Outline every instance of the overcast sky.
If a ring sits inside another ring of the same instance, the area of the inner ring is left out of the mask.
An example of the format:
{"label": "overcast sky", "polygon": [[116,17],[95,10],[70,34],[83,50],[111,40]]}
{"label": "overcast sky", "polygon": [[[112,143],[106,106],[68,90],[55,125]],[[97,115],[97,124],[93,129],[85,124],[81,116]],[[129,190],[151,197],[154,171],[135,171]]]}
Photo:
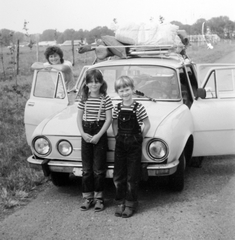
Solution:
{"label": "overcast sky", "polygon": [[119,23],[140,22],[146,22],[152,17],[157,21],[160,15],[164,17],[165,21],[169,22],[173,20],[179,21],[184,24],[193,24],[197,19],[202,18],[208,20],[213,17],[228,16],[231,21],[235,21],[234,0],[0,0],[0,29],[6,28],[15,31],[23,32],[24,21],[30,22],[27,24],[29,34],[40,33],[47,29],[57,29],[57,31],[62,32],[67,29],[80,30],[78,29],[90,30],[98,26],[105,26],[109,27],[115,17]]}

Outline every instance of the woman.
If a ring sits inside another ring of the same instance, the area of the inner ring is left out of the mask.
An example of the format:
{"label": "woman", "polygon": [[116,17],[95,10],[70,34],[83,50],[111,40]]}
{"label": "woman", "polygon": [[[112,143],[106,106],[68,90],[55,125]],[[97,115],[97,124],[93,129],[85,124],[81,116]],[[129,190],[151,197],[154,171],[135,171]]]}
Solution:
{"label": "woman", "polygon": [[48,62],[44,63],[44,68],[51,69],[55,69],[63,72],[64,74],[65,81],[67,90],[71,90],[74,86],[75,84],[72,69],[72,63],[69,61],[63,59],[63,52],[59,47],[55,46],[51,46],[47,48],[44,54]]}

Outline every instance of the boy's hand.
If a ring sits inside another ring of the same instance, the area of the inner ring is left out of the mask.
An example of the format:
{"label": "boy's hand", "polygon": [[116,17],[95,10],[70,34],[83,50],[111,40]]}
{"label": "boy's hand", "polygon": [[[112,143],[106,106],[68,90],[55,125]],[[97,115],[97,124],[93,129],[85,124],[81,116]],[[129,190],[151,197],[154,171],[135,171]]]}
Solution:
{"label": "boy's hand", "polygon": [[91,138],[90,143],[97,144],[98,140],[99,142],[100,137],[97,135],[95,135]]}
{"label": "boy's hand", "polygon": [[89,143],[91,140],[93,136],[90,135],[86,133],[85,132],[82,136],[85,141]]}

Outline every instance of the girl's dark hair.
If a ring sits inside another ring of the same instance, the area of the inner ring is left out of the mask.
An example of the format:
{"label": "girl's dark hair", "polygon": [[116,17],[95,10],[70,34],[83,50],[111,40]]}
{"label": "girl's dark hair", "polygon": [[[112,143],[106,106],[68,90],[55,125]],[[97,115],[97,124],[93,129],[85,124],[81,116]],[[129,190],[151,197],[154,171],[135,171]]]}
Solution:
{"label": "girl's dark hair", "polygon": [[60,57],[60,62],[63,63],[64,63],[63,54],[63,52],[59,47],[55,46],[51,46],[47,48],[44,53],[45,57],[50,64],[52,63],[49,61],[49,56],[54,54],[57,53]]}
{"label": "girl's dark hair", "polygon": [[93,79],[97,81],[102,84],[100,88],[100,94],[104,96],[108,95],[107,94],[107,84],[105,80],[103,79],[103,75],[101,71],[98,69],[91,69],[86,72],[85,82],[83,86],[82,93],[82,101],[84,102],[88,99],[89,93],[89,87],[88,89],[87,84],[93,81]]}

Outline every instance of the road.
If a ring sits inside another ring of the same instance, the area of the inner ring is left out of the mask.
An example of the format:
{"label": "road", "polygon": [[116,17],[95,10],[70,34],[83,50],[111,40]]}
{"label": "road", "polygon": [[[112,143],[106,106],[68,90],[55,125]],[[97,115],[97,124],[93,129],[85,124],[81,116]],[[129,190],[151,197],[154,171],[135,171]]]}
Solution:
{"label": "road", "polygon": [[72,239],[110,239],[114,240],[125,239],[135,240],[148,239],[172,239],[187,240],[192,239],[223,240],[234,239],[235,233],[235,156],[226,156],[221,157],[207,157],[203,162],[203,168],[190,168],[186,171],[185,188],[183,192],[179,193],[174,193],[167,189],[166,184],[166,179],[150,179],[147,183],[141,184],[139,200],[140,202],[139,211],[132,217],[128,219],[118,218],[114,216],[115,205],[113,201],[114,193],[114,187],[111,180],[108,181],[106,192],[106,208],[104,212],[96,213],[91,209],[86,212],[82,212],[79,208],[82,202],[81,193],[81,182],[77,179],[72,179],[71,183],[68,187],[58,188],[50,184],[38,197],[31,202],[25,207],[12,214],[0,223],[0,239],[5,240],[14,239],[21,240]]}
{"label": "road", "polygon": [[0,223],[0,240],[59,240],[80,239],[99,240],[108,239],[117,240],[121,239],[138,240],[164,239],[187,240],[193,239],[194,240],[226,240],[235,239],[235,156],[221,156],[219,157],[208,157],[204,159],[202,168],[188,168],[186,172],[185,181],[185,189],[180,193],[171,192],[166,186],[166,179],[162,178],[158,179],[149,179],[149,181],[140,185],[139,204],[139,210],[133,217],[126,219],[114,217],[115,205],[113,200],[114,196],[114,187],[112,181],[108,179],[105,195],[106,208],[103,212],[95,213],[92,209],[86,212],[82,212],[79,208],[82,202],[81,184],[80,180],[76,178],[72,179],[70,185],[62,188],[58,188],[49,183],[45,190],[39,193],[37,197],[26,206],[16,211],[4,219]]}

